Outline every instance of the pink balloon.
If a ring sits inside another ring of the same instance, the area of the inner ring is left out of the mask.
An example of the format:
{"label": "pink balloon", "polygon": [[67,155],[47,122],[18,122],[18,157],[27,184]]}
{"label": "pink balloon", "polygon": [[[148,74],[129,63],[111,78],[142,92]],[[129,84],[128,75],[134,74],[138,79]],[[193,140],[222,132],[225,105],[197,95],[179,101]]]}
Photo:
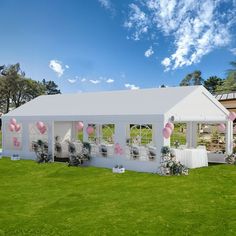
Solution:
{"label": "pink balloon", "polygon": [[13,137],[13,141],[14,143],[17,142],[17,137]]}
{"label": "pink balloon", "polygon": [[83,130],[84,125],[83,122],[78,122],[77,121],[76,126],[77,131],[79,131]]}
{"label": "pink balloon", "polygon": [[41,134],[44,134],[45,133],[47,129],[46,126],[42,126],[44,127],[40,128],[40,130],[39,130]]}
{"label": "pink balloon", "polygon": [[86,130],[87,134],[89,135],[93,134],[94,130],[95,129],[91,126],[88,126]]}
{"label": "pink balloon", "polygon": [[17,123],[16,119],[14,118],[13,117],[10,121],[10,122],[12,125],[16,125]]}
{"label": "pink balloon", "polygon": [[12,133],[15,129],[15,126],[13,124],[9,124],[9,129]]}
{"label": "pink balloon", "polygon": [[164,129],[163,127],[162,133],[164,138],[168,139],[170,136],[172,132],[172,131],[169,127],[165,127]]}
{"label": "pink balloon", "polygon": [[217,127],[219,132],[224,132],[226,127],[225,128],[225,124],[222,123],[217,126],[219,127]]}
{"label": "pink balloon", "polygon": [[15,131],[18,132],[20,131],[21,127],[19,124],[16,124],[15,127]]}
{"label": "pink balloon", "polygon": [[39,130],[43,128],[45,126],[43,122],[41,121],[40,121],[36,123],[36,125],[38,129]]}
{"label": "pink balloon", "polygon": [[122,155],[123,153],[123,149],[121,147],[118,152],[118,154]]}
{"label": "pink balloon", "polygon": [[20,142],[18,141],[16,141],[15,145],[14,143],[15,147],[19,147],[20,146]]}
{"label": "pink balloon", "polygon": [[236,113],[234,112],[230,112],[229,116],[227,117],[232,121],[234,121],[236,117]]}
{"label": "pink balloon", "polygon": [[166,123],[165,127],[168,128],[170,128],[173,132],[174,128],[174,124],[170,122],[169,122],[167,123]]}

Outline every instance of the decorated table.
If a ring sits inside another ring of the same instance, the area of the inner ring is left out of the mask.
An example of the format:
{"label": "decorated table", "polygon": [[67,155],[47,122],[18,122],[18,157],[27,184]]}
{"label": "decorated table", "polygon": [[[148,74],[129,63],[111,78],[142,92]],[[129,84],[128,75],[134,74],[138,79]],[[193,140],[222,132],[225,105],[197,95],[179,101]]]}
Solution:
{"label": "decorated table", "polygon": [[207,153],[206,149],[200,149],[189,148],[185,149],[172,149],[173,154],[175,154],[177,160],[181,162],[180,163],[188,167],[189,168],[196,168],[201,167],[208,166],[208,160]]}

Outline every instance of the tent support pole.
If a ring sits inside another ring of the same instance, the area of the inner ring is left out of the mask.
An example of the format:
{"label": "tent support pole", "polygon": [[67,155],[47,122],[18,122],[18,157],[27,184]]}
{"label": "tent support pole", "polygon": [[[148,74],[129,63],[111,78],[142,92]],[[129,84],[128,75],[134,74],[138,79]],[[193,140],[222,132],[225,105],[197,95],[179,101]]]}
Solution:
{"label": "tent support pole", "polygon": [[194,148],[196,148],[197,144],[197,122],[191,121],[193,122],[187,122],[187,131],[186,135],[187,147]]}
{"label": "tent support pole", "polygon": [[84,126],[83,131],[83,142],[88,142],[88,135],[86,131],[86,130],[88,126],[88,122],[83,122]]}
{"label": "tent support pole", "polygon": [[154,123],[153,126],[153,141],[155,145],[156,149],[157,157],[158,158],[157,160],[160,164],[161,156],[161,150],[163,146],[169,146],[170,148],[170,138],[166,139],[163,137],[162,132],[163,129],[165,125],[168,121],[167,119],[163,119],[162,121]]}
{"label": "tent support pole", "polygon": [[225,136],[226,140],[226,154],[232,154],[233,152],[233,122],[231,121],[227,121],[226,124]]}

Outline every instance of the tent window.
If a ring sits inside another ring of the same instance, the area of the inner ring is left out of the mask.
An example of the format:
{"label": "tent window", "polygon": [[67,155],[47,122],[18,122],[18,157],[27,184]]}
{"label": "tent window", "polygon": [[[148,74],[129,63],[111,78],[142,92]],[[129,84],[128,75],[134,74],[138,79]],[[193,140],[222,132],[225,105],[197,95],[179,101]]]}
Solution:
{"label": "tent window", "polygon": [[40,131],[37,127],[36,123],[30,123],[29,126],[29,150],[32,151],[33,151],[33,148],[32,143],[38,141],[38,140],[42,140],[44,142],[48,142],[48,127],[45,123],[45,131],[43,130]]}
{"label": "tent window", "polygon": [[150,124],[131,124],[130,127],[130,142],[131,144],[144,145],[150,144],[152,141],[152,125]]}
{"label": "tent window", "polygon": [[10,128],[7,124],[5,128],[8,135],[5,135],[5,141],[6,149],[13,150],[22,150],[22,136],[23,130],[22,125],[21,123],[17,123],[17,127],[18,128],[14,127],[15,128],[10,130]]}
{"label": "tent window", "polygon": [[88,133],[88,141],[92,143],[96,143],[97,142],[96,131],[97,133],[96,126],[95,124],[89,124],[88,126],[94,127],[93,128],[93,133],[92,131],[89,135]]}
{"label": "tent window", "polygon": [[115,125],[113,124],[105,124],[103,125],[102,126],[102,141],[106,142],[104,143],[114,144],[114,135]]}

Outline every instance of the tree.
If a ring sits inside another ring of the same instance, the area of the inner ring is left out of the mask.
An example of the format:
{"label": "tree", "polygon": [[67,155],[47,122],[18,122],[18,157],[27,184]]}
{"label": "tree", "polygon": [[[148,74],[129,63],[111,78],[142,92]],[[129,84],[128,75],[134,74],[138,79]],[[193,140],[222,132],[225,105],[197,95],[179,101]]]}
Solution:
{"label": "tree", "polygon": [[26,78],[22,78],[17,84],[16,82],[16,91],[13,95],[12,98],[12,102],[14,106],[16,108],[25,103],[35,98],[40,95],[45,94],[46,89],[42,83],[35,81],[31,79]]}
{"label": "tree", "polygon": [[17,92],[16,87],[19,81],[20,81],[21,75],[20,65],[18,62],[17,64],[8,66],[8,67],[3,66],[1,72],[1,93],[3,97],[2,98],[5,104],[5,112],[7,112],[9,111],[13,95]]}
{"label": "tree", "polygon": [[185,86],[198,85],[202,85],[204,82],[203,78],[201,76],[201,71],[197,70],[193,72],[186,75],[186,77],[180,82],[180,86]]}
{"label": "tree", "polygon": [[193,85],[202,85],[204,82],[203,78],[201,76],[202,72],[201,74],[201,71],[197,70],[193,72],[192,75],[192,79]]}
{"label": "tree", "polygon": [[192,74],[187,74],[187,76],[180,82],[180,86],[190,86],[191,84],[190,83],[192,76]]}
{"label": "tree", "polygon": [[29,78],[26,78],[25,73],[21,70],[19,62],[17,64],[6,66],[0,66],[0,111],[5,113],[9,112],[10,108],[16,108],[40,95],[47,94],[56,94],[61,93],[54,81],[46,81],[45,79],[41,82],[33,80]]}
{"label": "tree", "polygon": [[228,75],[232,73],[236,73],[236,61],[231,61],[230,64],[233,68],[229,69],[228,71]]}
{"label": "tree", "polygon": [[233,68],[229,69],[227,72],[227,77],[223,82],[221,85],[217,86],[217,87],[216,91],[222,93],[226,93],[234,91],[236,91],[236,61],[229,63],[231,64]]}
{"label": "tree", "polygon": [[206,80],[204,82],[204,86],[209,92],[214,93],[216,92],[218,86],[221,86],[223,82],[223,79],[220,78],[216,76],[211,76]]}
{"label": "tree", "polygon": [[18,107],[23,104],[40,95],[45,94],[46,89],[44,85],[40,82],[35,81],[29,78],[25,78],[25,73],[21,70],[20,65],[19,63],[16,64],[8,66],[0,66],[0,106],[1,110],[5,113],[9,112],[10,108],[14,108]]}
{"label": "tree", "polygon": [[44,92],[48,95],[59,94],[61,94],[60,90],[58,89],[58,85],[53,81],[47,81],[44,79],[43,78],[42,83],[45,87],[46,88],[46,92]]}

